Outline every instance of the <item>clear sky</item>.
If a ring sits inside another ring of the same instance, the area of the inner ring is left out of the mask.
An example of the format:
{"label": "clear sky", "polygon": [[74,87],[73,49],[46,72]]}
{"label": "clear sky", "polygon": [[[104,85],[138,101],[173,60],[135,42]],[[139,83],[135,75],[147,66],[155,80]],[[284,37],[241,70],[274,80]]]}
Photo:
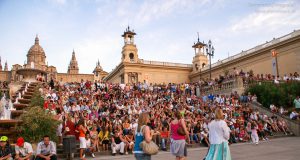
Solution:
{"label": "clear sky", "polygon": [[2,64],[7,60],[10,69],[13,64],[23,64],[26,59],[26,55],[29,49],[34,43],[34,39],[37,33],[40,39],[40,43],[46,53],[48,64],[56,66],[59,72],[66,72],[74,48],[79,65],[80,73],[92,73],[98,59],[105,71],[109,72],[121,61],[121,51],[123,44],[122,34],[128,25],[138,34],[135,39],[139,52],[139,58],[149,60],[165,61],[181,63],[192,63],[194,52],[191,47],[197,39],[197,32],[199,32],[200,40],[206,42],[211,39],[215,48],[215,55],[213,62],[238,53],[270,40],[274,37],[279,37],[289,33],[296,29],[300,29],[300,1],[296,0],[144,0],[25,0],[0,0],[0,55],[2,59]]}

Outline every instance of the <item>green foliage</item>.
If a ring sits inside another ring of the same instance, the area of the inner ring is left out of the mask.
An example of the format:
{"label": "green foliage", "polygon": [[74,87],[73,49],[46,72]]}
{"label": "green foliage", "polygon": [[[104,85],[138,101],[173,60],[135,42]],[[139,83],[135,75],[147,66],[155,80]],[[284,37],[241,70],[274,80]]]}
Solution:
{"label": "green foliage", "polygon": [[43,107],[44,105],[44,99],[39,91],[40,90],[35,90],[33,95],[31,99],[31,101],[29,105],[31,107],[38,106]]}
{"label": "green foliage", "polygon": [[49,135],[50,137],[53,141],[57,141],[56,130],[57,127],[59,123],[60,122],[54,119],[52,114],[48,113],[43,109],[39,106],[35,106],[37,107],[29,107],[20,117],[23,122],[21,126],[18,128],[19,132],[19,136],[21,136],[28,141],[35,143],[39,142],[43,137],[45,135]]}
{"label": "green foliage", "polygon": [[264,83],[251,86],[246,90],[246,93],[250,92],[252,94],[256,94],[259,103],[260,102],[264,107],[268,107],[271,105],[269,104],[274,104],[276,106],[282,106],[287,109],[291,107],[293,107],[293,101],[297,95],[300,95],[300,82],[292,81],[294,82],[284,83],[278,85],[271,83]]}

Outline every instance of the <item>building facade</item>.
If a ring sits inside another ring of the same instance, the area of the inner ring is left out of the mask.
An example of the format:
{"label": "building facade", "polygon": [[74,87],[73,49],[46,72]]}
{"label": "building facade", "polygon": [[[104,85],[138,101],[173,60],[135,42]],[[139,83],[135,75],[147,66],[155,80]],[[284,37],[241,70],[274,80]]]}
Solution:
{"label": "building facade", "polygon": [[49,81],[52,79],[54,80],[66,82],[79,82],[82,80],[87,81],[85,80],[93,81],[98,80],[96,81],[101,81],[107,74],[100,65],[99,59],[94,70],[91,74],[79,74],[79,68],[75,53],[75,51],[73,50],[71,59],[68,68],[67,73],[58,73],[56,67],[51,65],[46,64],[46,55],[43,49],[39,43],[39,38],[36,36],[34,45],[29,49],[27,56],[27,62],[25,62],[23,66],[18,64],[13,65],[11,71],[8,71],[8,66],[6,61],[5,65],[4,70],[2,69],[1,58],[0,59],[0,81],[10,81],[14,82],[19,81],[25,81],[25,79],[28,81],[36,80]]}
{"label": "building facade", "polygon": [[133,83],[144,82],[156,84],[167,83],[174,83],[197,82],[201,79],[208,80],[211,72],[212,78],[216,78],[229,72],[233,72],[234,68],[239,71],[242,70],[246,72],[254,71],[254,75],[261,74],[269,74],[281,76],[300,71],[300,30],[296,30],[284,36],[272,40],[263,44],[254,47],[250,49],[212,64],[210,70],[209,57],[206,52],[206,44],[198,39],[192,46],[194,50],[194,55],[191,64],[187,64],[145,60],[139,58],[138,48],[134,40],[136,33],[128,27],[123,34],[124,43],[121,54],[121,60],[115,69],[108,73],[103,70],[98,59],[93,74],[80,74],[78,63],[73,49],[71,60],[68,67],[67,73],[57,73],[56,66],[49,66],[45,63],[46,55],[39,43],[39,39],[37,36],[34,44],[29,50],[27,56],[27,62],[23,66],[18,64],[13,65],[11,71],[8,70],[8,66],[6,61],[4,68],[2,66],[0,57],[0,81],[22,81],[21,71],[27,68],[38,70],[40,75],[48,81],[51,79],[60,80],[66,82],[78,82],[82,80],[101,80],[114,83]]}

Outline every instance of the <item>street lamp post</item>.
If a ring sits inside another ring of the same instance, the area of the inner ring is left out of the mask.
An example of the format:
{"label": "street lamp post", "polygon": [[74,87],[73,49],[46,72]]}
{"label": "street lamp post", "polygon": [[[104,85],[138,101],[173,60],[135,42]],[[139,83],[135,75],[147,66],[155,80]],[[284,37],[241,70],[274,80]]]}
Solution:
{"label": "street lamp post", "polygon": [[213,48],[211,40],[209,40],[208,45],[206,48],[206,52],[209,56],[210,64],[210,81],[211,79],[211,59],[214,55],[214,46]]}

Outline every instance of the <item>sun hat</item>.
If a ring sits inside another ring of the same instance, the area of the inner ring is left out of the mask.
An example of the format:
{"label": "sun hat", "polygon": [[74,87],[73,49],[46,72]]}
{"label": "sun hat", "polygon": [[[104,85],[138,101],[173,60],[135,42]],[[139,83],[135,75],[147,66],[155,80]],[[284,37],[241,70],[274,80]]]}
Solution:
{"label": "sun hat", "polygon": [[8,141],[8,137],[7,136],[3,136],[0,138],[0,142],[4,142]]}

